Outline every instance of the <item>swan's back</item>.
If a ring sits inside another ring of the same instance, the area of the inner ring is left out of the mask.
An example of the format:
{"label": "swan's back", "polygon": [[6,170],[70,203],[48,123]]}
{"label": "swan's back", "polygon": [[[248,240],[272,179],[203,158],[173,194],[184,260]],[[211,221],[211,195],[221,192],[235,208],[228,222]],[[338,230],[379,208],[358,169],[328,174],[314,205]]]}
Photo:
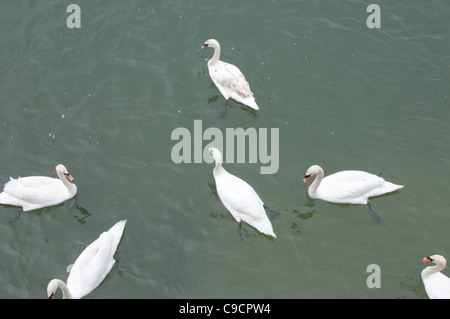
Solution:
{"label": "swan's back", "polygon": [[55,178],[44,176],[30,176],[26,177],[20,177],[16,179],[10,177],[10,181],[5,184],[3,191],[0,195],[0,204],[20,206],[26,211],[59,204],[75,196],[76,192],[76,185],[72,184],[69,189],[59,178]]}
{"label": "swan's back", "polygon": [[264,204],[254,189],[246,182],[222,169],[221,174],[214,175],[218,194],[223,204],[238,222],[243,221],[265,234],[276,237],[271,223],[267,216],[264,208]]}
{"label": "swan's back", "polygon": [[432,274],[426,274],[426,267],[422,272],[422,277],[424,284],[426,292],[430,299],[450,299],[450,278],[446,276],[440,272],[430,273]]}
{"label": "swan's back", "polygon": [[9,182],[5,184],[3,192],[0,195],[0,203],[3,204],[18,206],[22,206],[24,211],[55,205],[67,200],[70,195],[68,190],[59,179],[43,176],[30,176],[28,177],[10,178]]}
{"label": "swan's back", "polygon": [[71,272],[67,280],[67,284],[72,294],[75,298],[80,298],[90,293],[101,283],[112,268],[115,262],[114,257],[116,250],[122,236],[126,221],[125,219],[117,223],[109,230],[103,233],[82,252],[76,260],[72,267]]}
{"label": "swan's back", "polygon": [[259,108],[255,101],[253,94],[250,88],[249,84],[244,75],[235,65],[218,60],[214,65],[208,64],[210,76],[213,81],[225,99],[233,98],[235,100],[251,107],[254,109],[258,110]]}
{"label": "swan's back", "polygon": [[398,185],[385,181],[382,177],[362,171],[354,170],[347,170],[338,172],[323,178],[317,190],[317,196],[322,199],[332,202],[338,203],[367,204],[368,198],[381,195],[387,193],[392,192],[403,187],[402,185]]}

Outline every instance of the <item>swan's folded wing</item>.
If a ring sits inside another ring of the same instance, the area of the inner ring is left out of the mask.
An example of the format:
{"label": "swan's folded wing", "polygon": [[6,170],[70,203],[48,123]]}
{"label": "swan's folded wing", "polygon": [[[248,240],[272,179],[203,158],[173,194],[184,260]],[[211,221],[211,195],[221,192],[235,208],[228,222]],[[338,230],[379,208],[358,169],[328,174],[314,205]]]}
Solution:
{"label": "swan's folded wing", "polygon": [[101,242],[99,237],[87,247],[84,250],[77,258],[72,266],[71,271],[67,280],[67,284],[70,286],[77,285],[85,281],[84,274],[85,269],[89,268],[91,262],[100,246]]}
{"label": "swan's folded wing", "polygon": [[[55,183],[53,182],[58,181],[60,180],[55,178],[44,176],[29,176],[27,177],[19,177],[16,181],[26,187],[33,188],[41,187],[50,184]],[[11,178],[11,180],[15,180],[13,179]]]}
{"label": "swan's folded wing", "polygon": [[110,271],[114,263],[112,247],[113,245],[113,235],[104,232],[79,255],[73,266],[70,274],[67,280],[67,283],[72,290],[75,287],[85,295],[89,293],[99,285]]}
{"label": "swan's folded wing", "polygon": [[402,185],[397,185],[387,181],[380,177],[376,175],[361,171],[355,171],[356,176],[354,182],[350,181],[355,193],[359,192],[363,196],[367,198],[373,197],[392,192],[403,187]]}
{"label": "swan's folded wing", "polygon": [[217,190],[220,198],[228,210],[233,210],[243,214],[249,214],[249,212],[253,212],[252,217],[258,217],[258,213],[262,216],[265,212],[263,206],[263,202],[253,188],[247,183],[241,179],[231,174],[227,174],[227,175],[218,180]]}
{"label": "swan's folded wing", "polygon": [[114,238],[110,233],[104,232],[100,237],[101,241],[101,245],[94,256],[89,266],[89,271],[85,272],[84,276],[86,281],[91,282],[93,286],[97,287],[101,283],[112,268],[115,262],[113,258],[115,250],[114,243]]}
{"label": "swan's folded wing", "polygon": [[213,68],[210,73],[211,77],[216,85],[225,97],[226,96],[222,90],[226,90],[229,96],[236,94],[233,98],[237,99],[240,98],[247,98],[253,96],[253,94],[250,89],[250,87],[245,77],[241,71],[234,65],[220,61],[219,62],[218,66]]}
{"label": "swan's folded wing", "polygon": [[431,299],[450,299],[450,278],[439,272],[437,272],[431,276],[424,282],[427,293]]}
{"label": "swan's folded wing", "polygon": [[113,241],[112,246],[113,244],[113,249],[116,250],[119,243],[121,239],[127,220],[125,219],[123,220],[121,220],[111,227],[107,232],[113,235]]}
{"label": "swan's folded wing", "polygon": [[48,177],[40,176],[34,176],[32,177],[26,177],[15,179],[11,178],[9,182],[5,184],[4,188],[4,192],[8,194],[8,195],[29,203],[40,203],[51,202],[54,196],[54,192],[46,191],[47,189],[52,190],[55,183],[60,183],[60,180]]}
{"label": "swan's folded wing", "polygon": [[381,177],[362,171],[343,171],[328,176],[323,179],[319,187],[318,191],[320,191],[324,198],[326,197],[330,202],[343,203],[366,204],[368,197],[379,195],[379,188],[384,181]]}

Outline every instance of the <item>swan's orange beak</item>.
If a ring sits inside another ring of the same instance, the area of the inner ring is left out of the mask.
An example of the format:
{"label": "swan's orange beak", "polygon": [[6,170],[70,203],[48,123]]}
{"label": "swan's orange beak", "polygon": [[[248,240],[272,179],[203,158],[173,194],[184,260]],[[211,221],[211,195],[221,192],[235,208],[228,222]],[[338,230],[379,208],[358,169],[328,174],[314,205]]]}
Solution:
{"label": "swan's orange beak", "polygon": [[303,182],[306,183],[308,181],[311,176],[309,175],[305,176],[304,177]]}
{"label": "swan's orange beak", "polygon": [[65,177],[71,182],[74,182],[74,178],[68,173],[64,173]]}
{"label": "swan's orange beak", "polygon": [[203,44],[201,47],[201,49],[204,49],[208,47],[208,45],[207,44]]}
{"label": "swan's orange beak", "polygon": [[425,257],[425,259],[424,257],[422,261],[425,262],[432,262],[432,261],[429,257]]}

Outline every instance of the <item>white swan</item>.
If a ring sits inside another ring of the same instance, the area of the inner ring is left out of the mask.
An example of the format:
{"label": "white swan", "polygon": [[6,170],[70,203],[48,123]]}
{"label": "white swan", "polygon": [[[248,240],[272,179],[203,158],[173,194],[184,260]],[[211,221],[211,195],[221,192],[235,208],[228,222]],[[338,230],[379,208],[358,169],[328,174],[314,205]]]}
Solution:
{"label": "white swan", "polygon": [[38,176],[20,177],[16,179],[10,178],[10,181],[5,184],[3,191],[0,195],[0,204],[17,206],[21,206],[23,211],[27,211],[55,205],[59,204],[75,196],[77,192],[77,188],[75,184],[71,183],[75,180],[68,172],[64,165],[60,164],[55,167],[59,179],[43,176]]}
{"label": "white swan", "polygon": [[200,48],[214,47],[214,53],[212,57],[207,63],[210,77],[226,100],[223,112],[222,112],[220,117],[224,117],[226,114],[226,106],[231,98],[256,110],[260,110],[255,101],[253,94],[247,81],[244,75],[236,66],[219,60],[220,56],[220,45],[216,39],[208,39]]}
{"label": "white swan", "polygon": [[366,204],[369,208],[369,213],[378,223],[382,222],[380,218],[372,209],[368,199],[371,197],[377,196],[403,188],[403,186],[394,184],[386,181],[381,177],[363,171],[351,170],[337,172],[324,178],[324,171],[319,165],[313,165],[307,170],[303,180],[306,183],[311,176],[318,175],[308,189],[308,193],[311,198],[323,200],[334,203],[361,204]]}
{"label": "white swan", "polygon": [[430,299],[450,299],[450,278],[440,272],[442,270],[446,267],[446,260],[443,256],[439,255],[434,255],[423,258],[423,262],[433,262],[437,265],[427,267],[422,270],[421,275],[425,288],[426,292]]}
{"label": "white swan", "polygon": [[58,286],[62,291],[64,299],[79,299],[93,291],[104,279],[112,268],[115,262],[113,257],[122,236],[125,226],[126,220],[122,220],[118,222],[106,232],[104,232],[81,253],[72,266],[70,273],[67,279],[67,286],[62,280],[56,279],[52,279],[47,286],[47,293],[49,298],[53,298]]}
{"label": "white swan", "polygon": [[215,161],[215,167],[213,170],[213,174],[215,181],[218,195],[224,205],[238,223],[238,229],[241,240],[242,236],[240,229],[242,220],[257,229],[260,232],[276,238],[272,225],[266,214],[264,204],[253,188],[247,183],[241,179],[227,172],[222,166],[222,154],[217,148],[213,147],[209,149]]}

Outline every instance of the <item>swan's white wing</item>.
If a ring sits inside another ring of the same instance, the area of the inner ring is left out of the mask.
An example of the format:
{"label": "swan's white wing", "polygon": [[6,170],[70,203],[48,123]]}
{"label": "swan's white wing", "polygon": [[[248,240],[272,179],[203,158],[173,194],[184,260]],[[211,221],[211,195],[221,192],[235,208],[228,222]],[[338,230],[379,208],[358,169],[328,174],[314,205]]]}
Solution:
{"label": "swan's white wing", "polygon": [[116,250],[119,243],[121,239],[127,220],[125,219],[123,220],[121,220],[111,227],[107,232],[113,235],[113,247],[114,251]]}
{"label": "swan's white wing", "polygon": [[82,252],[73,265],[71,272],[67,280],[67,284],[72,294],[76,295],[80,298],[92,292],[103,280],[109,272],[114,264],[114,258],[113,260],[114,251],[112,251],[113,243],[113,236],[105,232],[100,235],[100,237],[91,244]]}
{"label": "swan's white wing", "polygon": [[105,278],[112,268],[115,262],[114,255],[123,233],[123,231],[127,220],[122,220],[118,222],[106,232],[104,232],[82,252],[76,260],[73,266],[70,274],[67,280],[67,284],[73,295],[76,295],[80,298],[88,294],[96,288]]}
{"label": "swan's white wing", "polygon": [[10,180],[14,180],[21,184],[25,187],[33,188],[40,187],[50,184],[55,183],[53,182],[58,181],[60,180],[55,178],[44,176],[29,176],[27,177],[20,177],[16,179],[10,178]]}
{"label": "swan's white wing", "polygon": [[378,190],[385,181],[381,177],[362,171],[342,171],[325,177],[319,186],[317,193],[326,200],[338,203],[342,203],[367,204],[367,197],[374,196],[381,194]]}
{"label": "swan's white wing", "polygon": [[26,196],[31,196],[35,191],[52,185],[57,182],[61,182],[57,179],[43,176],[29,176],[31,177],[16,178],[18,179],[10,178],[9,182],[4,185],[4,192],[8,193],[9,195],[17,198],[26,200]]}
{"label": "swan's white wing", "polygon": [[241,179],[227,172],[225,172],[218,177],[216,179],[217,190],[223,204],[238,222],[241,220],[254,227],[259,231],[270,236],[277,237],[273,231],[272,225],[266,214],[262,201],[253,188],[247,183]]}
{"label": "swan's white wing", "polygon": [[246,99],[253,96],[253,94],[250,89],[250,87],[244,75],[236,66],[219,60],[217,64],[209,68],[210,75],[213,81],[224,96],[227,100],[230,97],[238,101],[242,99]]}
{"label": "swan's white wing", "polygon": [[89,271],[85,272],[86,281],[91,282],[93,286],[97,287],[104,279],[108,274],[112,268],[115,262],[113,257],[115,252],[114,239],[112,235],[108,233],[104,233],[98,238],[102,240],[101,247],[97,252],[91,262],[89,267]]}
{"label": "swan's white wing", "polygon": [[424,281],[425,288],[428,295],[430,299],[450,299],[450,278],[439,272],[437,272],[426,277]]}
{"label": "swan's white wing", "polygon": [[0,197],[0,203],[23,206],[25,211],[26,210],[38,208],[46,206],[54,205],[68,198],[68,193],[67,189],[59,179],[42,176],[31,176],[15,179],[11,178],[9,182],[5,184],[4,191]]}
{"label": "swan's white wing", "polygon": [[[246,221],[245,215],[249,215],[253,218],[261,218],[264,213],[263,203],[253,188],[247,183],[241,179],[227,172],[216,178],[217,190],[220,198],[223,203],[236,219]],[[236,215],[240,216],[238,219]]]}

